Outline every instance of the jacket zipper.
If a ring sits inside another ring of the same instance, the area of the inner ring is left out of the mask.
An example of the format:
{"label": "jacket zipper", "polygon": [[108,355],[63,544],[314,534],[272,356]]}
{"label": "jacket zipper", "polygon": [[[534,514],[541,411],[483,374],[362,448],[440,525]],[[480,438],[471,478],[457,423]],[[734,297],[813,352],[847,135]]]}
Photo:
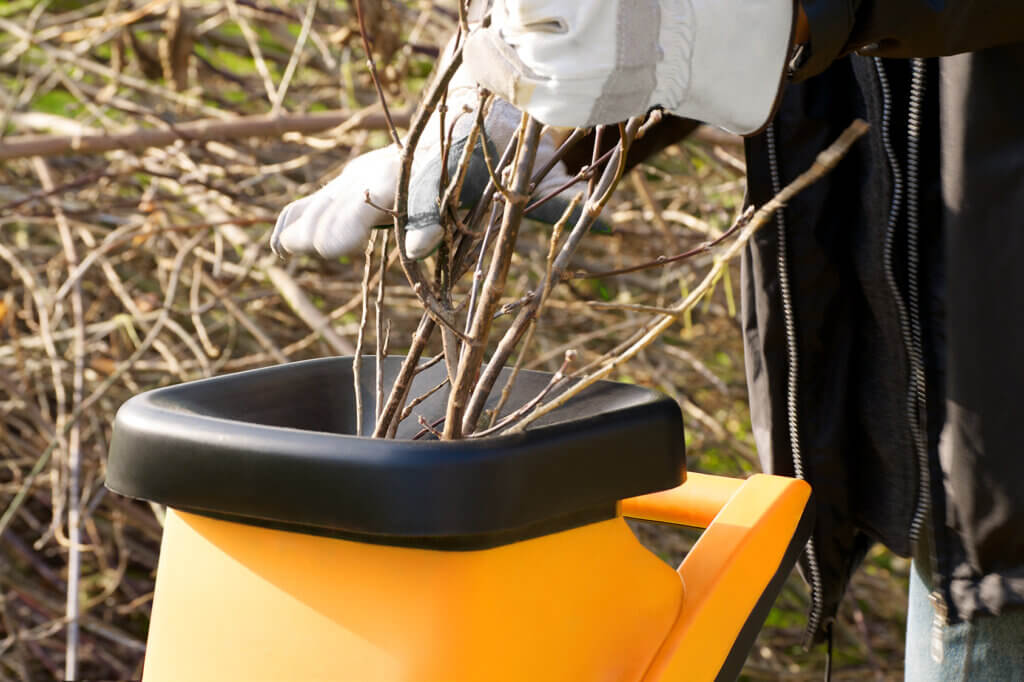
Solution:
{"label": "jacket zipper", "polygon": [[[920,441],[917,454],[920,471],[920,494],[909,534],[912,541],[917,542],[920,534],[924,529],[922,525],[925,517],[929,512],[931,497],[930,463],[928,459],[927,440],[920,425],[927,423],[927,387],[923,365],[923,346],[920,322],[919,292],[917,281],[919,259],[918,244],[918,158],[920,139],[920,114],[924,96],[926,65],[925,59],[913,59],[908,118],[908,255],[910,280],[913,284],[910,293],[909,302],[913,336],[913,347],[918,356],[918,377],[917,389]],[[937,586],[938,572],[937,539],[929,543],[929,555],[933,580],[933,587],[930,598],[934,613],[931,637],[931,656],[936,663],[941,663],[944,657],[943,630],[948,620],[948,608],[942,593]],[[933,534],[936,528],[934,518],[932,522]]]}
{"label": "jacket zipper", "polygon": [[[907,408],[907,416],[911,431],[912,444],[916,455],[918,474],[918,493],[908,535],[912,543],[918,543],[930,506],[930,469],[926,439],[922,426],[925,420],[927,394],[924,369],[918,279],[919,254],[918,245],[918,165],[920,134],[920,115],[925,84],[925,60],[911,59],[912,68],[907,135],[908,141],[906,190],[907,212],[907,263],[908,293],[906,306],[898,287],[892,265],[892,248],[903,190],[900,168],[890,140],[891,104],[889,84],[882,58],[873,58],[881,89],[883,102],[882,121],[882,140],[893,178],[893,196],[885,235],[884,262],[886,281],[897,307],[902,337],[907,348],[910,367]],[[943,659],[942,635],[947,619],[947,607],[942,593],[934,585],[930,598],[934,613],[931,636],[931,656],[937,663]],[[931,575],[937,576],[937,556],[933,541],[930,546]]]}
{"label": "jacket zipper", "polygon": [[[805,479],[800,443],[798,413],[798,390],[799,368],[794,318],[788,268],[785,213],[784,207],[775,212],[778,245],[777,262],[779,282],[783,308],[787,355],[787,419],[794,473],[797,479]],[[823,614],[823,587],[814,538],[808,540],[806,553],[811,591],[811,610],[805,635],[805,643],[810,644],[819,627]],[[770,168],[770,176],[773,195],[777,195],[782,189],[775,140],[774,124],[770,124],[765,132]]]}

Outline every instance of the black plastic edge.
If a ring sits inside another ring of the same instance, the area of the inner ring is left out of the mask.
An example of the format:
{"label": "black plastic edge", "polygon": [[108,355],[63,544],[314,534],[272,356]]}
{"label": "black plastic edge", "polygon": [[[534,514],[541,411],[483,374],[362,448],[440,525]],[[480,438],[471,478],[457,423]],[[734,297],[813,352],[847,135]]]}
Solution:
{"label": "black plastic edge", "polygon": [[[679,406],[665,397],[619,409],[611,420],[605,413],[545,426],[521,434],[447,443],[432,441],[392,441],[364,438],[344,457],[338,457],[336,434],[262,425],[196,413],[185,401],[163,399],[166,388],[133,397],[119,411],[107,469],[107,488],[116,493],[198,514],[296,532],[354,538],[380,544],[446,549],[477,549],[505,544],[614,517],[617,500],[673,487],[685,480],[685,450]],[[638,448],[662,452],[659,456],[631,461]],[[251,459],[252,445],[270,456]],[[326,366],[323,360],[306,361],[314,368]]]}
{"label": "black plastic edge", "polygon": [[776,599],[780,593],[790,573],[803,551],[813,529],[815,516],[812,492],[807,502],[792,538],[774,575],[748,616],[732,646],[716,677],[716,682],[733,682],[739,678],[745,662],[767,617]]}
{"label": "black plastic edge", "polygon": [[[479,441],[399,443],[364,439],[368,449],[355,458],[344,460],[331,457],[332,440],[310,432],[303,435],[310,450],[304,455],[272,462],[245,462],[248,481],[214,490],[194,477],[212,464],[202,460],[218,455],[212,436],[231,432],[230,421],[182,414],[182,437],[172,445],[161,442],[161,428],[148,433],[143,442],[145,450],[126,458],[110,456],[106,486],[117,494],[204,513],[221,513],[257,521],[270,521],[385,537],[466,536],[518,528],[640,494],[673,487],[683,481],[683,464],[673,469],[667,459],[653,469],[649,466],[634,470],[629,477],[575,488],[569,480],[553,489],[554,482],[532,478],[549,467],[538,447],[563,451],[562,464],[569,468],[619,468],[613,461],[639,444],[629,440],[604,418],[596,416],[568,425],[558,424],[522,434],[498,437],[484,449]],[[617,416],[647,422],[652,442],[673,437],[659,425],[658,413],[679,407],[668,401],[626,408]],[[357,477],[365,490],[389,491],[388,505],[365,495],[358,501],[340,499],[338,490],[326,484],[330,479]],[[266,429],[259,445],[276,451],[297,434],[283,429]],[[218,467],[241,470],[244,454],[230,448],[221,451]],[[141,422],[174,420],[176,416],[149,408],[132,413]],[[169,453],[188,446],[190,438],[202,443],[203,455]],[[365,514],[366,507],[386,508],[386,513]],[[516,459],[514,472],[502,464]],[[136,424],[137,434],[146,431],[145,424]],[[302,494],[281,494],[302,487]],[[191,479],[188,486],[182,485],[182,477]],[[581,442],[579,431],[589,434]],[[250,424],[244,428],[257,436]],[[598,441],[606,446],[594,451]],[[499,448],[506,456],[494,456]]]}

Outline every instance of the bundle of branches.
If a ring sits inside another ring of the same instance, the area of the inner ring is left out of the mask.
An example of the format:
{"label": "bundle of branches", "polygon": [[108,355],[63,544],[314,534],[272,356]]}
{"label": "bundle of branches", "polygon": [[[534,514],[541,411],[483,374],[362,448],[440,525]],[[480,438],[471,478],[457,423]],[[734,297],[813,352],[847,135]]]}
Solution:
{"label": "bundle of branches", "polygon": [[[744,231],[715,262],[700,284],[679,302],[633,332],[622,343],[584,367],[569,369],[576,354],[567,349],[562,365],[539,395],[505,416],[501,412],[525,355],[521,350],[496,406],[486,416],[483,410],[505,365],[521,345],[530,343],[540,311],[554,287],[567,277],[567,270],[581,242],[595,224],[622,177],[629,147],[662,119],[658,110],[618,124],[618,142],[599,156],[605,126],[598,127],[593,141],[593,161],[572,178],[541,197],[546,177],[570,149],[591,131],[580,129],[571,130],[549,160],[536,163],[544,126],[526,113],[496,164],[489,156],[485,120],[493,96],[481,88],[468,138],[456,149],[453,135],[445,136],[445,96],[462,60],[462,24],[435,80],[416,111],[404,142],[390,120],[387,101],[379,82],[365,25],[361,20],[360,29],[372,75],[395,146],[401,150],[401,171],[390,212],[402,269],[425,311],[401,370],[386,400],[383,395],[382,362],[386,337],[381,331],[384,272],[387,260],[387,235],[382,242],[377,297],[377,392],[375,437],[394,437],[399,423],[408,416],[409,388],[429,336],[439,328],[448,378],[430,393],[449,385],[446,414],[430,422],[419,415],[423,431],[446,440],[520,431],[629,360],[702,299],[725,271],[725,264],[780,205],[833,167],[867,126],[856,122],[832,147],[823,152],[814,166],[755,214],[751,206],[721,237],[673,260],[679,260],[707,250],[740,230]],[[443,237],[431,274],[407,252],[410,184],[415,152],[434,110],[439,107],[440,158],[459,158],[449,178],[442,173],[436,198]],[[515,302],[500,306],[521,226],[530,210],[579,184],[586,188],[573,196],[552,230],[543,273],[531,291]],[[464,183],[477,148],[490,179],[466,215],[458,211]],[[359,372],[364,330],[361,324],[354,371],[357,424],[363,423]],[[488,360],[487,352],[498,314],[513,316]],[[366,321],[370,259],[374,241],[370,241],[364,285],[363,326]],[[463,277],[471,273],[468,291],[458,287]],[[413,406],[426,397],[413,398]]]}

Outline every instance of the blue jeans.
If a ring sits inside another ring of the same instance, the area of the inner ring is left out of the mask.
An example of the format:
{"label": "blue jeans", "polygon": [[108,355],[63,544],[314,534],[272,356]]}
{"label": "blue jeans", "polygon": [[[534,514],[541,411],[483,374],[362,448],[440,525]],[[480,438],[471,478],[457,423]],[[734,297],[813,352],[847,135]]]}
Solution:
{"label": "blue jeans", "polygon": [[942,631],[942,663],[936,662],[931,655],[934,611],[929,598],[929,590],[913,562],[911,568],[907,620],[905,678],[907,682],[948,682],[966,680],[992,682],[1024,680],[1024,611],[1008,612],[998,617],[981,617],[970,623],[965,622],[943,626]]}

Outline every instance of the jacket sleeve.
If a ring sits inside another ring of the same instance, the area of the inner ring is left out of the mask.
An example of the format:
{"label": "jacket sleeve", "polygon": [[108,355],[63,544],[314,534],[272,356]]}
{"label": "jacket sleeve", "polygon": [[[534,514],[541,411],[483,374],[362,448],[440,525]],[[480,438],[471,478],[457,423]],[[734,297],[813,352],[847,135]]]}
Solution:
{"label": "jacket sleeve", "polygon": [[834,60],[852,51],[871,56],[903,58],[945,56],[1024,41],[1024,1],[1014,0],[802,0],[810,30],[809,51],[795,75],[798,81],[820,73]]}

